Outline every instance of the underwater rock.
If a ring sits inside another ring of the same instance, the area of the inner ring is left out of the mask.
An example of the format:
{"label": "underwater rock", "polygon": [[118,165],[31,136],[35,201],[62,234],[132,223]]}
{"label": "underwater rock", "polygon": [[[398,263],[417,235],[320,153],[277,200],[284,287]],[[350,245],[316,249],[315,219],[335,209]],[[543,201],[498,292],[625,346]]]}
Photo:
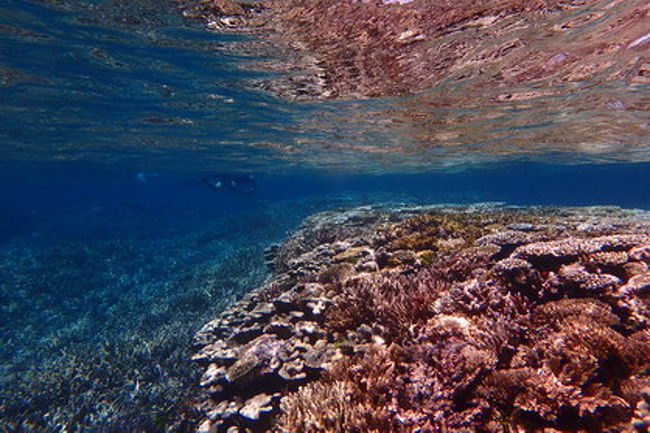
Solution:
{"label": "underwater rock", "polygon": [[288,382],[306,379],[307,373],[303,371],[304,366],[304,362],[297,359],[295,360],[284,363],[280,369],[279,368],[278,374],[281,378]]}
{"label": "underwater rock", "polygon": [[647,261],[650,256],[650,245],[640,245],[640,246],[633,248],[629,253],[630,258],[634,260],[643,261]]}
{"label": "underwater rock", "polygon": [[[267,422],[267,418],[278,412],[281,394],[295,389],[306,381],[316,379],[340,353],[335,344],[329,341],[322,326],[328,309],[333,301],[324,295],[328,284],[340,284],[343,280],[339,278],[327,278],[325,283],[319,282],[324,271],[332,268],[332,257],[354,248],[339,236],[367,233],[368,227],[356,228],[360,221],[373,220],[362,211],[356,211],[350,215],[340,212],[326,213],[323,221],[316,222],[320,230],[305,226],[283,245],[274,248],[274,253],[281,257],[283,272],[278,272],[268,283],[234,303],[217,318],[207,324],[197,333],[195,341],[198,351],[192,358],[206,368],[200,383],[206,392],[200,407],[209,419],[209,424],[202,424],[201,428],[223,433],[233,428],[260,430]],[[369,255],[367,248],[361,247],[355,253],[338,257],[352,271],[347,261],[353,257]],[[368,210],[368,215],[376,215],[376,211]],[[345,224],[354,224],[354,229]]]}
{"label": "underwater rock", "polygon": [[293,335],[294,331],[294,325],[290,322],[285,319],[277,319],[270,322],[264,329],[264,333],[270,333],[274,334],[280,338],[285,339],[289,338]]}
{"label": "underwater rock", "polygon": [[[468,206],[392,208],[370,207],[318,214],[277,249],[282,264],[267,283],[227,309],[197,334],[198,353],[193,358],[206,368],[200,383],[206,391],[200,405],[213,432],[250,431],[285,433],[352,431],[374,432],[451,431],[503,431],[505,422],[509,431],[572,431],[577,424],[586,430],[621,432],[647,431],[646,387],[650,386],[650,306],[647,301],[650,284],[650,214],[610,208],[522,208],[484,205]],[[346,264],[344,276],[331,266]],[[584,222],[599,219],[600,223],[587,228]],[[359,266],[377,260],[377,266]]]}
{"label": "underwater rock", "polygon": [[210,364],[208,368],[201,377],[200,386],[205,387],[215,384],[222,381],[226,378],[226,370],[223,366],[219,366],[216,364]]}
{"label": "underwater rock", "polygon": [[[246,342],[261,335],[263,331],[262,327],[258,325],[248,326],[250,327],[241,328],[237,329],[237,331],[231,334],[230,339],[236,342]],[[251,314],[251,317],[254,321],[257,317],[255,315]]]}
{"label": "underwater rock", "polygon": [[263,365],[259,358],[253,354],[246,356],[242,356],[231,366],[225,371],[225,377],[228,382],[232,384],[242,384],[246,381],[252,381],[261,369],[262,369]]}
{"label": "underwater rock", "polygon": [[[207,414],[210,421],[218,421],[226,420],[230,419],[238,414],[241,406],[238,402],[234,401],[230,401],[224,400],[218,404],[211,410]],[[219,424],[223,424],[221,421]]]}

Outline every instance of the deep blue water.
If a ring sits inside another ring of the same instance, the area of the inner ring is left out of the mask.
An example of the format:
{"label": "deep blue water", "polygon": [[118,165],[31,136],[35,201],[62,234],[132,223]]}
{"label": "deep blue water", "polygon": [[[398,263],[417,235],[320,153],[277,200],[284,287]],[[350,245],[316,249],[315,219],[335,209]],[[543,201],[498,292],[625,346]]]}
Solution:
{"label": "deep blue water", "polygon": [[[187,362],[192,334],[228,303],[265,279],[263,248],[281,239],[311,213],[335,207],[388,202],[427,203],[466,203],[494,201],[520,205],[611,205],[650,209],[647,117],[644,113],[629,114],[642,128],[633,148],[620,143],[617,153],[544,150],[533,154],[507,148],[498,155],[483,150],[481,141],[462,148],[420,150],[396,129],[382,129],[380,107],[397,101],[288,102],[262,89],[275,74],[252,66],[257,59],[242,49],[247,37],[206,31],[199,23],[186,20],[168,1],[69,1],[5,0],[0,3],[0,411],[0,431],[52,431],[68,425],[68,431],[99,431],[97,426],[161,431],[191,393],[196,373]],[[208,173],[252,173],[259,190],[252,196],[213,190],[204,185],[192,185]],[[342,141],[360,146],[335,146]],[[391,145],[403,150],[390,153]]]}
{"label": "deep blue water", "polygon": [[650,194],[646,186],[650,183],[650,164],[644,163],[581,165],[557,165],[533,162],[512,162],[491,164],[450,172],[353,174],[348,172],[302,171],[295,170],[282,174],[250,171],[258,190],[250,196],[226,190],[216,191],[203,184],[195,185],[207,172],[186,172],[181,168],[174,172],[137,172],[73,163],[42,163],[24,167],[19,171],[7,171],[0,175],[0,200],[7,220],[2,228],[4,233],[18,234],[18,227],[12,227],[11,210],[34,215],[28,220],[13,218],[23,229],[37,228],[47,221],[49,214],[70,212],[100,206],[111,206],[124,203],[174,214],[181,218],[207,218],[254,210],[258,207],[289,200],[310,199],[336,194],[349,197],[351,204],[356,200],[368,202],[363,196],[383,195],[407,202],[420,203],[470,203],[480,201],[492,201],[518,205],[568,205],[572,206],[607,205],[647,209],[650,203]]}

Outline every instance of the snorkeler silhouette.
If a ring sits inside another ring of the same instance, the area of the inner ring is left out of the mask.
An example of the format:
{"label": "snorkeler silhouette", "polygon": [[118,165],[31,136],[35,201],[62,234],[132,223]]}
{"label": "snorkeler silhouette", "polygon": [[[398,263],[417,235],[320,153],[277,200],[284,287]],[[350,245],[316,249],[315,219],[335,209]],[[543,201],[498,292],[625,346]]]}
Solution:
{"label": "snorkeler silhouette", "polygon": [[204,184],[215,190],[225,189],[240,194],[251,195],[255,193],[257,186],[251,174],[220,174],[218,175],[208,175],[204,177],[199,181],[190,185],[190,186]]}

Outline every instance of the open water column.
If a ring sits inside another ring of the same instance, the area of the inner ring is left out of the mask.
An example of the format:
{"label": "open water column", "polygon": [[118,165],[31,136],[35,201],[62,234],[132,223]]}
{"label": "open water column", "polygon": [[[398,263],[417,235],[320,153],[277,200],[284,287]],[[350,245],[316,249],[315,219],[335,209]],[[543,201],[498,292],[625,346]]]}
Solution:
{"label": "open water column", "polygon": [[0,13],[0,432],[276,433],[601,432],[648,433],[650,419],[650,4],[644,0],[146,0],[1,0]]}

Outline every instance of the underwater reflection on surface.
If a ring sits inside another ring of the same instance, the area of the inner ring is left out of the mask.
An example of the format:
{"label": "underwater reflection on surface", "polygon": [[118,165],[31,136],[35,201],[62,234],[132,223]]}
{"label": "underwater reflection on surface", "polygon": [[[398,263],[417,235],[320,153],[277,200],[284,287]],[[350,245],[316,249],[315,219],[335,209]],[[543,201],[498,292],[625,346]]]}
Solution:
{"label": "underwater reflection on surface", "polygon": [[[178,164],[198,170],[235,171],[257,170],[276,171],[300,167],[372,172],[425,170],[495,161],[526,160],[561,163],[647,161],[649,134],[647,66],[649,43],[639,36],[649,8],[638,2],[602,1],[545,12],[522,12],[521,16],[504,15],[498,19],[450,23],[435,35],[401,46],[377,46],[405,59],[397,78],[381,74],[382,63],[362,62],[373,42],[372,37],[344,74],[335,51],[324,57],[315,44],[312,60],[321,58],[318,71],[305,67],[301,50],[285,49],[270,36],[249,31],[205,31],[199,22],[183,18],[175,6],[164,0],[130,2],[114,0],[98,2],[3,2],[0,18],[0,75],[1,113],[6,120],[0,128],[4,159],[71,160],[115,163],[145,170],[172,169]],[[417,81],[408,91],[392,92],[393,87],[382,88],[388,79]],[[432,55],[439,55],[440,69],[420,69]],[[324,77],[320,87],[309,84],[316,73]],[[446,57],[451,46],[458,48],[456,57]],[[309,41],[307,29],[294,35]]]}
{"label": "underwater reflection on surface", "polygon": [[[255,66],[287,72],[262,86],[290,100],[301,101],[315,113],[300,117],[300,130],[308,133],[287,145],[293,160],[332,166],[357,166],[379,171],[391,167],[410,170],[497,160],[529,159],[563,163],[647,160],[649,143],[648,82],[650,40],[646,24],[650,8],[644,1],[594,0],[578,2],[452,2],[371,2],[311,0],[299,3],[289,1],[261,2],[267,9],[237,12],[237,29],[265,28],[280,48],[270,51],[268,43],[251,41],[252,51],[275,54],[275,58],[252,62]],[[206,19],[209,27],[218,27],[227,0],[212,8],[186,0],[188,14]]]}

